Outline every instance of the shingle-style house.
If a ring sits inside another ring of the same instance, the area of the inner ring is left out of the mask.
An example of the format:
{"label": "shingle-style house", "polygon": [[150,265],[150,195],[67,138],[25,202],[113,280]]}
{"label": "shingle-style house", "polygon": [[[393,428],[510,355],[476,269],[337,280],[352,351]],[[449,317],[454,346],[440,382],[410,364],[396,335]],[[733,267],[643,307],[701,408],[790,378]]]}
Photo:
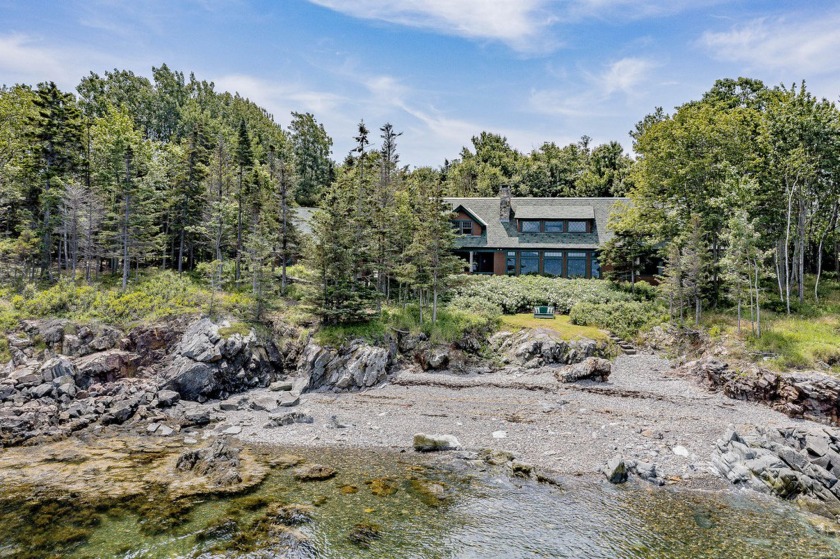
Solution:
{"label": "shingle-style house", "polygon": [[444,198],[453,208],[453,225],[459,234],[454,251],[465,260],[465,272],[480,274],[513,275],[536,274],[564,277],[600,278],[600,267],[595,253],[612,235],[607,226],[608,217],[614,205],[627,200],[623,198],[529,198],[511,197],[509,189],[502,188],[498,198]]}

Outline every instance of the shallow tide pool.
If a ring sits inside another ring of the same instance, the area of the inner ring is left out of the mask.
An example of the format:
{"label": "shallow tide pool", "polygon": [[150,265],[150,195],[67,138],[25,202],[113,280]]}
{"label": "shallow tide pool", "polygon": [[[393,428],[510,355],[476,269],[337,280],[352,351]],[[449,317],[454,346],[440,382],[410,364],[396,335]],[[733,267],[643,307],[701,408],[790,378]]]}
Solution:
{"label": "shallow tide pool", "polygon": [[294,453],[310,463],[330,464],[339,473],[324,481],[299,482],[293,477],[291,468],[275,467],[258,486],[239,494],[195,496],[172,500],[163,488],[129,498],[96,500],[69,494],[44,495],[33,486],[28,496],[24,486],[15,497],[0,497],[0,557],[137,558],[287,557],[446,558],[683,558],[687,557],[832,558],[840,556],[840,539],[820,534],[792,505],[743,491],[710,492],[657,487],[632,483],[615,487],[596,477],[563,479],[561,487],[507,476],[497,469],[478,470],[439,456],[354,450],[262,449],[264,459],[275,453]]}

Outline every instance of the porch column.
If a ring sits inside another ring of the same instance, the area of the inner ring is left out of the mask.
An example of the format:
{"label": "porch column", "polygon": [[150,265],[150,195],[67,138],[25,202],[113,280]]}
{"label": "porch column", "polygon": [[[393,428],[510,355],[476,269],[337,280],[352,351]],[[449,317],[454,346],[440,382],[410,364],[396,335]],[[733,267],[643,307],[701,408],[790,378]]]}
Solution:
{"label": "porch column", "polygon": [[472,274],[474,269],[473,265],[474,253],[473,251],[469,251],[469,273]]}

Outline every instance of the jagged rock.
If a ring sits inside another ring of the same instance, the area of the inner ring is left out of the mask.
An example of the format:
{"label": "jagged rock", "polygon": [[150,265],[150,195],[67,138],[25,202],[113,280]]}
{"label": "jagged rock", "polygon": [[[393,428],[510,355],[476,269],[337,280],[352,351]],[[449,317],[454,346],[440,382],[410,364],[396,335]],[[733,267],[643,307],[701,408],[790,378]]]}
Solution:
{"label": "jagged rock", "polygon": [[198,406],[187,409],[183,416],[183,422],[187,425],[197,425],[199,426],[211,423],[210,410],[199,406]]}
{"label": "jagged rock", "polygon": [[116,424],[118,425],[126,422],[135,412],[138,406],[138,402],[135,400],[130,400],[119,404],[112,408],[107,414],[103,415],[102,420],[102,424]]}
{"label": "jagged rock", "polygon": [[0,402],[2,402],[11,399],[17,392],[14,387],[15,386],[9,385],[0,385]]}
{"label": "jagged rock", "polygon": [[30,393],[33,398],[41,398],[52,394],[54,390],[52,383],[45,383],[30,389]]}
{"label": "jagged rock", "polygon": [[107,326],[103,326],[99,334],[92,339],[87,345],[92,351],[97,352],[107,351],[116,347],[123,336],[122,332],[114,328]]}
{"label": "jagged rock", "polygon": [[269,394],[258,394],[250,398],[249,405],[251,409],[259,411],[269,411],[278,408],[278,399],[276,396]]}
{"label": "jagged rock", "polygon": [[77,367],[67,358],[62,356],[58,356],[48,360],[41,365],[39,372],[46,383],[61,377],[68,376],[75,378],[78,373]]}
{"label": "jagged rock", "polygon": [[606,355],[606,344],[599,344],[592,340],[586,339],[571,341],[564,340],[555,332],[545,329],[524,329],[516,333],[502,332],[493,335],[489,340],[490,346],[496,353],[501,354],[503,362],[514,364],[528,368],[536,368],[548,365],[567,364],[577,363],[597,354]]}
{"label": "jagged rock", "polygon": [[[202,401],[211,398],[225,398],[231,394],[269,385],[279,371],[280,364],[272,361],[270,355],[279,353],[270,341],[261,346],[253,332],[244,338],[236,332],[228,338],[220,337],[219,326],[206,317],[192,323],[186,330],[174,351],[174,357],[170,366],[164,371],[165,387],[178,392],[183,400]],[[267,344],[272,350],[265,349]]]}
{"label": "jagged rock", "polygon": [[156,397],[158,401],[160,407],[170,407],[177,403],[180,399],[180,395],[176,391],[168,390],[162,390],[157,392]]}
{"label": "jagged rock", "polygon": [[217,368],[206,363],[198,362],[187,359],[181,359],[169,370],[170,378],[165,388],[176,391],[182,399],[195,401],[202,397],[206,397],[220,390],[220,384],[217,379]]}
{"label": "jagged rock", "polygon": [[415,334],[407,333],[401,334],[398,337],[397,344],[398,342],[398,348],[401,353],[408,354],[416,349],[424,342],[428,340],[428,337],[423,333]]}
{"label": "jagged rock", "polygon": [[387,377],[391,358],[388,350],[356,341],[337,350],[328,349],[311,342],[304,348],[298,368],[299,378],[308,378],[307,387],[311,390],[320,389],[357,390],[371,387],[384,381]]}
{"label": "jagged rock", "polygon": [[177,461],[176,469],[183,472],[191,472],[197,475],[209,477],[217,486],[223,487],[240,483],[242,479],[238,469],[240,465],[240,449],[231,447],[227,439],[218,439],[209,447],[201,449],[190,450],[182,454]]}
{"label": "jagged rock", "polygon": [[456,437],[448,434],[438,435],[430,435],[419,433],[414,435],[413,442],[414,450],[421,452],[439,451],[456,450],[460,449],[460,444]]}
{"label": "jagged rock", "polygon": [[446,368],[450,360],[449,352],[448,348],[430,348],[429,350],[423,351],[417,353],[417,358],[423,370],[441,370]]}
{"label": "jagged rock", "polygon": [[731,427],[717,443],[711,462],[716,471],[734,484],[747,486],[760,491],[769,492],[786,499],[801,498],[818,500],[822,506],[821,510],[831,515],[840,515],[840,485],[837,480],[840,473],[840,434],[822,429],[791,428],[784,429],[759,429],[756,437],[741,437]]}
{"label": "jagged rock", "polygon": [[595,357],[589,357],[581,362],[568,366],[563,369],[556,372],[555,375],[558,381],[566,383],[582,380],[592,380],[598,382],[605,382],[608,378],[611,372],[611,364],[608,360]]}
{"label": "jagged rock", "polygon": [[279,407],[292,407],[298,405],[300,402],[300,395],[295,392],[286,392],[281,395],[279,402]]}
{"label": "jagged rock", "polygon": [[610,483],[617,484],[625,483],[628,479],[627,467],[622,457],[618,455],[608,461],[605,466],[603,466],[601,470],[607,478]]}
{"label": "jagged rock", "polygon": [[627,468],[628,473],[632,473],[644,480],[659,485],[664,485],[664,481],[659,477],[655,464],[641,461],[630,460],[625,463]]}
{"label": "jagged rock", "polygon": [[290,381],[275,381],[269,385],[269,390],[274,391],[291,391],[293,388],[293,383]]}
{"label": "jagged rock", "polygon": [[309,415],[299,412],[294,411],[276,415],[271,415],[269,418],[269,422],[264,426],[269,427],[277,427],[289,425],[296,423],[310,424],[314,422],[314,419]]}
{"label": "jagged rock", "polygon": [[728,396],[735,399],[762,402],[781,412],[793,417],[809,419],[832,425],[840,425],[840,379],[818,373],[798,373],[784,375],[754,366],[742,371],[734,370],[727,364],[717,360],[708,358],[687,363],[679,369],[678,373],[694,378],[709,389],[722,391]]}
{"label": "jagged rock", "polygon": [[120,379],[130,377],[136,372],[139,361],[138,354],[116,349],[92,354],[79,359],[76,363],[78,369],[77,384],[84,389],[94,382],[113,382]]}

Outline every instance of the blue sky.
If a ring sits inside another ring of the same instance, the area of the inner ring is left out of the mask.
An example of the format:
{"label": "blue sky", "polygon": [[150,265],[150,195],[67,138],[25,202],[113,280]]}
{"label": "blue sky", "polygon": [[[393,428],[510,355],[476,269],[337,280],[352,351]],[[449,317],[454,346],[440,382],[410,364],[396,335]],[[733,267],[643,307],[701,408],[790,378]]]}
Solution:
{"label": "blue sky", "polygon": [[268,109],[285,126],[292,110],[313,112],[335,140],[334,156],[339,162],[350,149],[357,122],[363,118],[373,130],[388,121],[404,134],[398,143],[402,161],[413,166],[442,164],[483,129],[505,135],[514,147],[527,152],[550,140],[564,145],[588,134],[598,143],[616,139],[630,149],[629,129],[658,105],[668,110],[707,91],[717,78],[749,76],[773,85],[805,80],[813,93],[837,102],[840,93],[840,6],[836,1],[596,0],[259,0],[128,1],[106,0],[22,1],[0,0],[0,83],[53,81],[72,91],[84,74],[118,68],[145,75],[162,63],[216,83],[217,90],[237,91]]}

